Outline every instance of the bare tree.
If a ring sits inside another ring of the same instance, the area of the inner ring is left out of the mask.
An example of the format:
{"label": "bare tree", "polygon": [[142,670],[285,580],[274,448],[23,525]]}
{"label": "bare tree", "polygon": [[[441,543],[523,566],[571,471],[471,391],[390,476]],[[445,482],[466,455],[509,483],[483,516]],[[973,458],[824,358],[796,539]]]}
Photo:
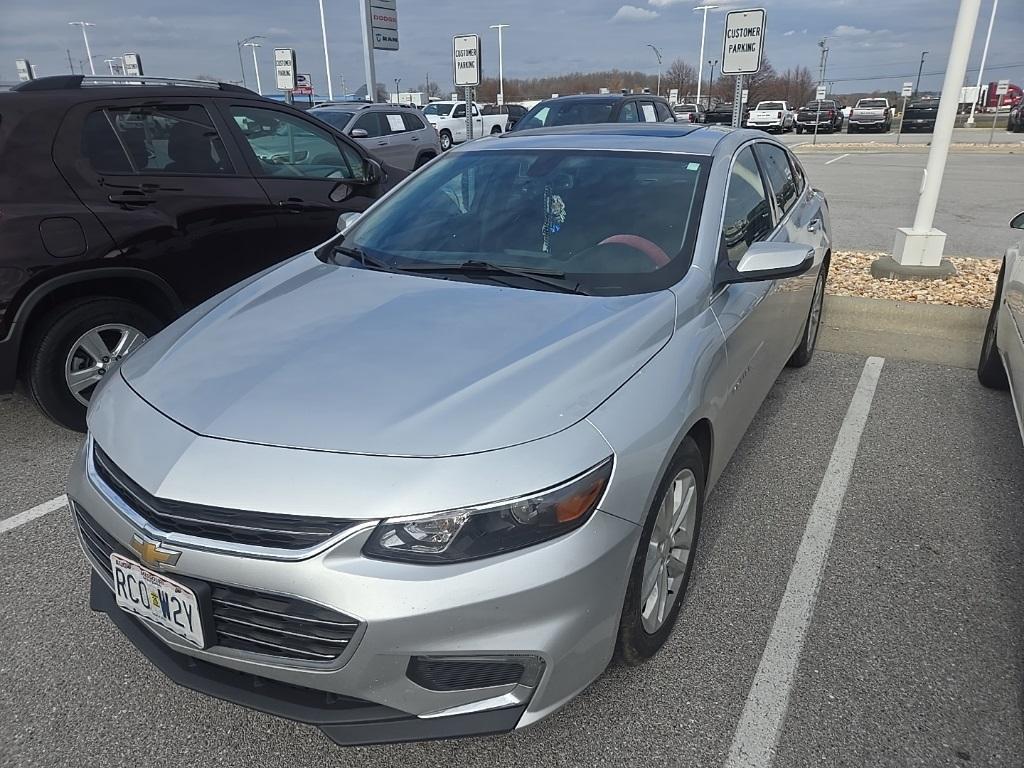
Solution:
{"label": "bare tree", "polygon": [[680,98],[696,94],[697,70],[692,64],[677,57],[669,66],[665,72],[664,79],[667,89],[678,88]]}

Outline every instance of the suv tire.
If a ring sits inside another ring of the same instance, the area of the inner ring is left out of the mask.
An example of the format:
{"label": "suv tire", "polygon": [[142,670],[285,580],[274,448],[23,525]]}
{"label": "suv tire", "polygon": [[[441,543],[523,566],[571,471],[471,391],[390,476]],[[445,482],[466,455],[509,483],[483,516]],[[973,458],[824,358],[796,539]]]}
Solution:
{"label": "suv tire", "polygon": [[442,151],[447,151],[451,149],[453,145],[453,139],[451,133],[447,130],[442,130],[439,135],[439,140]]}
{"label": "suv tire", "polygon": [[72,354],[79,341],[91,331],[108,326],[120,326],[137,331],[147,338],[158,332],[164,325],[153,313],[131,301],[110,297],[91,297],[65,303],[57,307],[44,317],[35,330],[29,342],[25,381],[29,394],[47,417],[58,424],[72,430],[83,432],[86,427],[86,407],[71,390],[67,380],[66,372]]}

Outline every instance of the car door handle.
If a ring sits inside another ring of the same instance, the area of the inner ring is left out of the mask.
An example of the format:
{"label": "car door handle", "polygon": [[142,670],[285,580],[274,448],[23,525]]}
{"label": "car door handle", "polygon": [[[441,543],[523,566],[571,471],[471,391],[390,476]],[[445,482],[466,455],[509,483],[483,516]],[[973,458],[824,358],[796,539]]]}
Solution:
{"label": "car door handle", "polygon": [[334,210],[333,206],[321,203],[310,202],[298,199],[289,199],[277,202],[278,207],[287,211],[296,213],[322,211],[327,210]]}
{"label": "car door handle", "polygon": [[377,143],[377,146],[387,146],[389,142],[387,141],[381,141]]}
{"label": "car door handle", "polygon": [[147,195],[140,191],[134,192],[128,191],[120,194],[113,194],[108,196],[109,202],[121,205],[126,207],[131,206],[146,206],[157,202],[156,198]]}
{"label": "car door handle", "polygon": [[807,232],[814,233],[818,231],[822,223],[820,218],[815,218],[810,221],[807,226]]}

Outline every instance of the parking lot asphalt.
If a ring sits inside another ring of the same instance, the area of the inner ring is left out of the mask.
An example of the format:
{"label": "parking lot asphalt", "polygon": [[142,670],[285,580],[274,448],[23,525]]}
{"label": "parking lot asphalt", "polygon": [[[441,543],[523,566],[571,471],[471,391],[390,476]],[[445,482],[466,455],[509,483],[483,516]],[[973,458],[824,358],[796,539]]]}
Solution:
{"label": "parking lot asphalt", "polygon": [[[845,129],[838,133],[818,133],[816,144],[852,143],[857,144],[890,144],[896,141],[897,133],[894,129],[887,132],[861,132],[850,134]],[[954,129],[952,140],[954,144],[988,144],[990,133],[989,128],[960,128]],[[1024,134],[1007,132],[1001,124],[992,134],[992,140],[994,144],[1012,145],[1018,147],[1024,145]],[[923,132],[908,132],[900,134],[900,144],[927,145],[932,141],[932,134]],[[798,145],[813,142],[813,134],[798,134],[794,131],[780,136],[783,142],[790,145]]]}
{"label": "parking lot asphalt", "polygon": [[[816,499],[828,473],[830,457],[866,363],[861,355],[820,353],[806,370],[787,370],[775,386],[707,504],[692,586],[673,636],[659,655],[638,669],[614,666],[564,710],[529,730],[493,738],[340,749],[312,729],[200,696],[169,683],[111,625],[87,609],[88,570],[64,508],[0,534],[0,648],[0,764],[15,766],[135,766],[162,763],[185,765],[336,766],[725,765]],[[1024,764],[1021,693],[1024,682],[1024,529],[1019,521],[1024,490],[1024,454],[1008,395],[981,389],[970,370],[892,359],[883,363],[796,670],[773,766],[1019,766]],[[18,446],[0,453],[4,517],[61,492],[61,477],[78,438],[47,427],[21,398],[0,402],[0,421]]]}
{"label": "parking lot asphalt", "polygon": [[[826,192],[830,206],[834,247],[840,250],[891,251],[897,227],[912,226],[918,200],[918,192],[927,159],[927,153],[875,152],[838,150],[830,151],[803,151],[798,147],[796,151],[812,184]],[[1024,202],[1019,191],[1024,165],[1024,151],[1016,153],[951,152],[948,159],[933,226],[947,233],[945,255],[989,258],[1000,258],[1012,239],[1007,222],[1024,208]]]}

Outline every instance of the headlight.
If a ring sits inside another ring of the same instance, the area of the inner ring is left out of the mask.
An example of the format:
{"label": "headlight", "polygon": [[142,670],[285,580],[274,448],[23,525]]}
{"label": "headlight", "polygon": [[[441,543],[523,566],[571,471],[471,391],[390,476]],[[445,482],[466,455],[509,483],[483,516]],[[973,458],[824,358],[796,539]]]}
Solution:
{"label": "headlight", "polygon": [[610,457],[598,465],[558,486],[527,496],[477,507],[462,508],[424,515],[388,519],[379,524],[363,547],[363,553],[369,557],[423,563],[451,563],[476,559],[524,548],[562,535],[582,526],[596,509],[610,478],[613,463]]}

